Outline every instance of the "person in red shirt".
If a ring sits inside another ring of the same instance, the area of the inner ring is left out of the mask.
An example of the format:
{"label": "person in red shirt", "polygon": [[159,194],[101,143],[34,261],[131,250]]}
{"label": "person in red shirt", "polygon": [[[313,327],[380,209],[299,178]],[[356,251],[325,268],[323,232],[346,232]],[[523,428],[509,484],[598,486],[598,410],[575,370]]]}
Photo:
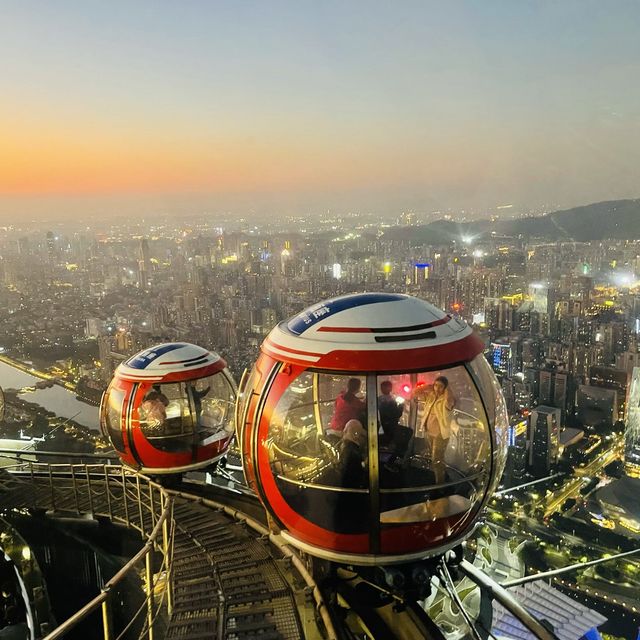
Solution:
{"label": "person in red shirt", "polygon": [[355,395],[359,392],[361,385],[361,380],[357,378],[350,378],[347,384],[347,388],[339,394],[335,401],[334,410],[334,414],[330,423],[330,430],[341,433],[344,429],[347,422],[352,419],[359,420],[364,425],[366,413],[366,402]]}

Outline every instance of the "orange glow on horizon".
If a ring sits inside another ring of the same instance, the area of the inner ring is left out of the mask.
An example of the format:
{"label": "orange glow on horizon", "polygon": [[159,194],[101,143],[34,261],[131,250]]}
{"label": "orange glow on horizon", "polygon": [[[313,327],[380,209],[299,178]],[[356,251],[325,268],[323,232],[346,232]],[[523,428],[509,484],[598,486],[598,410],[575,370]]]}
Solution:
{"label": "orange glow on horizon", "polygon": [[378,141],[369,141],[361,147],[322,132],[311,132],[303,138],[293,130],[286,139],[270,131],[260,138],[229,133],[225,136],[196,132],[121,131],[84,123],[46,130],[33,124],[29,127],[0,125],[0,195],[13,196],[51,194],[72,194],[193,191],[213,193],[268,190],[345,189],[408,183],[453,182],[478,173],[482,169],[469,160],[462,162],[458,150],[437,145],[392,152]]}

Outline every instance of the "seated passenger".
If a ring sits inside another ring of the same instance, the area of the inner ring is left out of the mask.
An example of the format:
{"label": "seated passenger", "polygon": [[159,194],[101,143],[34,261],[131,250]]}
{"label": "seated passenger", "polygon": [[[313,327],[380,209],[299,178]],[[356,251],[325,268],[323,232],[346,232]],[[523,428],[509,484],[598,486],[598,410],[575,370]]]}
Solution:
{"label": "seated passenger", "polygon": [[387,447],[391,452],[391,456],[387,462],[392,463],[399,457],[403,457],[406,454],[409,443],[413,434],[413,430],[398,423],[403,414],[404,410],[403,404],[404,400],[401,396],[394,396],[392,393],[393,386],[391,381],[387,380],[381,383],[380,387],[381,395],[378,396],[378,412],[383,434],[380,439],[381,445]]}
{"label": "seated passenger", "polygon": [[162,435],[162,427],[167,418],[166,406],[170,403],[165,395],[155,388],[146,394],[140,407],[140,418],[145,424],[144,426],[150,431],[149,435]]}
{"label": "seated passenger", "polygon": [[390,443],[394,432],[404,411],[402,403],[392,394],[393,384],[390,380],[385,380],[380,385],[380,390],[381,394],[378,397],[378,410],[380,422],[383,432],[385,441]]}
{"label": "seated passenger", "polygon": [[357,378],[350,378],[347,384],[347,388],[339,394],[335,401],[334,408],[334,414],[330,423],[330,430],[337,432],[342,432],[345,428],[345,426],[351,419],[363,422],[366,414],[366,402],[356,396],[359,391],[361,386],[361,381]]}
{"label": "seated passenger", "polygon": [[344,428],[341,441],[338,446],[338,461],[336,466],[338,473],[338,486],[349,488],[363,488],[367,486],[366,462],[367,452],[367,433],[359,420],[352,419],[347,422]]}

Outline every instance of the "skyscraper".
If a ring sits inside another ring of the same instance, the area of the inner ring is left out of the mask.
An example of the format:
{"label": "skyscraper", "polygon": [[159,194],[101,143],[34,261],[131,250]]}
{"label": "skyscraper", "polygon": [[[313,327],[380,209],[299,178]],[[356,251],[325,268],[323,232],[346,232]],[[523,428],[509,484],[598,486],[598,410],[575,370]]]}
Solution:
{"label": "skyscraper", "polygon": [[625,464],[628,475],[635,477],[640,477],[640,367],[635,367],[633,370],[627,403],[627,412],[625,434]]}
{"label": "skyscraper", "polygon": [[603,426],[612,425],[617,419],[618,397],[617,390],[589,385],[579,385],[576,397],[577,411],[578,420],[582,426],[602,427]]}
{"label": "skyscraper", "polygon": [[508,433],[508,454],[503,479],[503,483],[505,487],[512,487],[523,483],[526,477],[527,457],[527,421],[523,420],[510,426]]}
{"label": "skyscraper", "polygon": [[148,274],[150,261],[148,241],[143,238],[140,240],[138,260],[138,286],[142,289],[146,289],[148,285],[148,281],[149,277]]}
{"label": "skyscraper", "polygon": [[507,343],[491,343],[491,352],[489,358],[490,363],[495,373],[501,376],[505,376],[510,377],[513,373],[513,352],[511,344]]}
{"label": "skyscraper", "polygon": [[530,418],[530,440],[529,463],[535,476],[541,477],[548,474],[552,466],[557,460],[559,449],[559,434],[561,415],[560,409],[544,405],[540,405],[532,411]]}

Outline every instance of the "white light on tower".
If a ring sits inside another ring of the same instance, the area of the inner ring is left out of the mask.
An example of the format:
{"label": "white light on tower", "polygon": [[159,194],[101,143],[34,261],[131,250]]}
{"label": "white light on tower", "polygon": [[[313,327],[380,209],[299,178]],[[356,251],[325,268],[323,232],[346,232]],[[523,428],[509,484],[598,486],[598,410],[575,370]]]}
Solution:
{"label": "white light on tower", "polygon": [[338,263],[334,263],[332,267],[332,273],[334,278],[336,279],[340,279],[342,275],[342,269],[340,264]]}

